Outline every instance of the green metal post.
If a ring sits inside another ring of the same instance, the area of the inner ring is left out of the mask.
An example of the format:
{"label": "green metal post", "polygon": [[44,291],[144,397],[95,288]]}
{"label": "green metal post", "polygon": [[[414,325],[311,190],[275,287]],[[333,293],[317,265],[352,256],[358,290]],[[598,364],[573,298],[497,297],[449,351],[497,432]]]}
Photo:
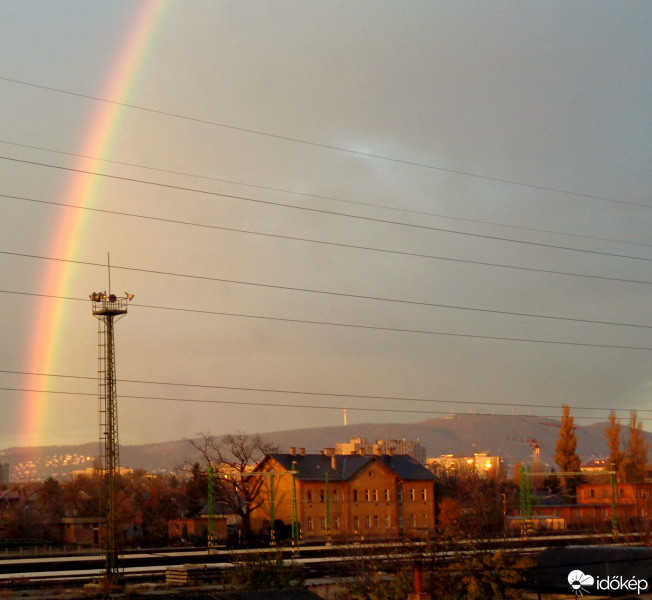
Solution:
{"label": "green metal post", "polygon": [[613,536],[616,537],[618,534],[617,505],[616,507],[616,478],[615,466],[610,473],[611,491],[611,509],[612,531]]}
{"label": "green metal post", "polygon": [[299,527],[297,509],[296,480],[297,471],[296,470],[296,462],[293,461],[291,475],[292,475],[292,545],[293,553],[298,553],[299,549]]}
{"label": "green metal post", "polygon": [[521,524],[521,534],[526,537],[529,533],[531,525],[532,507],[532,501],[530,475],[530,468],[528,464],[527,470],[521,466],[519,482],[520,486],[520,507],[522,523]]}
{"label": "green metal post", "polygon": [[215,506],[214,503],[214,490],[213,479],[214,471],[212,466],[209,466],[207,470],[208,498],[208,530],[207,543],[209,554],[214,547],[215,530],[214,523]]}
{"label": "green metal post", "polygon": [[327,541],[330,545],[331,539],[331,528],[330,505],[329,480],[328,471],[325,474],[325,482],[326,520]]}
{"label": "green metal post", "polygon": [[276,544],[275,537],[275,517],[274,494],[274,475],[270,471],[270,545],[273,546]]}

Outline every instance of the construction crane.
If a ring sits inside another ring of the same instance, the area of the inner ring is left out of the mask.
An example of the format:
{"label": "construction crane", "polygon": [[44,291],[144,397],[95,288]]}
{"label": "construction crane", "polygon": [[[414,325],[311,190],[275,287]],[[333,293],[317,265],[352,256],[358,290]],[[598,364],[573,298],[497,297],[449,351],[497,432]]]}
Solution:
{"label": "construction crane", "polygon": [[532,474],[540,474],[542,471],[541,459],[540,454],[540,450],[542,446],[539,439],[531,438],[517,438],[519,437],[506,436],[505,440],[506,439],[522,442],[528,443],[532,449]]}

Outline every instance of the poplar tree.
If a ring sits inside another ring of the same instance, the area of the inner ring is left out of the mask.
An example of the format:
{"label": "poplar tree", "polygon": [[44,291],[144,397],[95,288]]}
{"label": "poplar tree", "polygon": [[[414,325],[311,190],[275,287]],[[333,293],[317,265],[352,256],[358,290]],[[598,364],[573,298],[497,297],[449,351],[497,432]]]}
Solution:
{"label": "poplar tree", "polygon": [[[573,418],[570,414],[570,409],[568,405],[564,404],[562,406],[563,411],[559,436],[556,445],[556,452],[554,458],[555,462],[559,467],[561,472],[578,472],[580,467],[580,459],[576,452],[577,440]],[[563,480],[566,488],[573,494],[578,482],[578,477],[573,477],[563,476]]]}
{"label": "poplar tree", "polygon": [[629,433],[627,444],[624,453],[623,463],[626,483],[641,483],[645,481],[646,477],[649,443],[645,441],[642,428],[642,423],[637,420],[637,415],[636,411],[631,411],[630,420],[628,427]]}
{"label": "poplar tree", "polygon": [[621,483],[624,479],[623,466],[624,452],[620,449],[621,437],[621,427],[616,417],[615,411],[611,410],[609,417],[609,425],[605,427],[605,434],[609,450],[609,470],[615,471],[617,479]]}

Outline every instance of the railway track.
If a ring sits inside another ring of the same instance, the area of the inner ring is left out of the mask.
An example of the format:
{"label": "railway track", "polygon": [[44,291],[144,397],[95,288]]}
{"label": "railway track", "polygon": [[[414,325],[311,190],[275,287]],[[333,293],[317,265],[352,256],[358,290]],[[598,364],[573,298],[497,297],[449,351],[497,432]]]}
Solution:
{"label": "railway track", "polygon": [[[218,549],[208,552],[206,548],[189,550],[167,549],[147,551],[130,551],[123,555],[124,576],[128,582],[164,582],[167,567],[189,564],[202,565],[217,577],[220,570],[230,568],[239,557],[253,552],[275,556],[280,552],[284,560],[290,561],[302,570],[306,576],[315,577],[344,573],[352,570],[366,560],[386,560],[395,565],[412,560],[415,554],[431,551],[432,546],[420,542],[408,543],[387,542],[383,543],[362,543],[338,545],[303,545],[296,554],[288,547],[235,549]],[[17,589],[25,587],[36,587],[61,583],[80,585],[96,580],[102,576],[104,556],[100,552],[79,556],[43,556],[31,558],[7,558],[0,560],[0,589]],[[593,544],[604,542],[605,535],[574,534],[576,535],[533,536],[526,539],[514,538],[500,538],[488,540],[475,540],[456,546],[455,552],[465,551],[465,547],[484,550],[501,549],[524,553],[538,551],[551,546]]]}

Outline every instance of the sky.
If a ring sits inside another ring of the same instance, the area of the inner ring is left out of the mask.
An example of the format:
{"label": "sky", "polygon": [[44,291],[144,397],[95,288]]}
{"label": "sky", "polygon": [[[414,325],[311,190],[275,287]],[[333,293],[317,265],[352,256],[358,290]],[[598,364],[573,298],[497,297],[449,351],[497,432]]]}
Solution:
{"label": "sky", "polygon": [[343,424],[344,411],[353,435],[356,423],[414,422],[462,413],[527,414],[557,420],[565,403],[579,425],[603,421],[614,408],[624,424],[634,408],[647,431],[652,429],[652,237],[652,149],[652,4],[622,1],[478,2],[400,1],[129,1],[63,0],[52,4],[0,0],[0,301],[0,447],[90,442],[98,437],[98,325],[88,295],[109,289],[117,294],[134,293],[128,314],[115,323],[120,443],[133,444],[174,440],[207,433],[263,432]]}

